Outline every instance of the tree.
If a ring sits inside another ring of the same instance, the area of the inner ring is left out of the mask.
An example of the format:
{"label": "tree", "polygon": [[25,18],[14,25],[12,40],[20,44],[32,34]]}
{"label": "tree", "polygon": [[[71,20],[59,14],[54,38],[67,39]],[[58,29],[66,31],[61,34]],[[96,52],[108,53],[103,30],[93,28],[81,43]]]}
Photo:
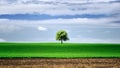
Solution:
{"label": "tree", "polygon": [[61,45],[63,42],[64,41],[70,40],[69,39],[67,35],[67,32],[63,30],[59,30],[56,34],[56,40],[61,41]]}

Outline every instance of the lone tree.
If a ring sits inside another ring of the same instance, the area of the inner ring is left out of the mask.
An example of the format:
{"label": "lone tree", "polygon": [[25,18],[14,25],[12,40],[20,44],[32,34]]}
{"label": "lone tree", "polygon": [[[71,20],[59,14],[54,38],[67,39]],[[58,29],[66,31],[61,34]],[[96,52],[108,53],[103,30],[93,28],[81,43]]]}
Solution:
{"label": "lone tree", "polygon": [[56,34],[56,40],[61,41],[61,45],[63,42],[64,41],[70,40],[69,39],[67,35],[67,32],[63,30],[59,30]]}

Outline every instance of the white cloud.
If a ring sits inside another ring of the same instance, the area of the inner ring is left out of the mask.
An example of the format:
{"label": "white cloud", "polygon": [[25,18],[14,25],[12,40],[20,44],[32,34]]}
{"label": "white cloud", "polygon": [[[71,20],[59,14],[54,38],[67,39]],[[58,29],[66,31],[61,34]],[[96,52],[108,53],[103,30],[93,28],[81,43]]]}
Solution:
{"label": "white cloud", "polygon": [[47,29],[47,28],[40,26],[38,28],[39,31],[46,31]]}
{"label": "white cloud", "polygon": [[37,25],[50,25],[48,26],[53,25],[62,25],[60,26],[65,25],[67,25],[69,28],[69,25],[74,25],[82,27],[92,27],[93,29],[93,27],[97,28],[95,27],[100,28],[98,27],[103,28],[120,28],[120,27],[119,23],[114,23],[114,21],[119,20],[119,16],[117,19],[117,17],[115,18],[98,18],[94,19],[88,18],[79,18],[65,19],[57,19],[43,20],[36,20],[38,21],[34,20],[14,20],[4,19],[0,19],[0,33],[7,33],[16,31],[20,31],[21,30],[25,28],[23,27],[37,27],[37,29],[43,31],[47,30],[47,28],[39,26]]}
{"label": "white cloud", "polygon": [[[106,15],[110,14],[108,15],[113,14],[120,13],[119,3],[97,3],[100,2],[104,2],[117,1],[115,0],[89,0],[89,1],[93,3],[90,3],[90,4],[88,2],[88,0],[72,0],[71,1],[67,0],[60,0],[62,1],[56,0],[44,0],[46,1],[41,0],[37,0],[39,4],[34,3],[34,0],[19,0],[14,2],[16,3],[14,4],[9,4],[9,2],[6,6],[6,4],[4,6],[4,4],[0,6],[0,14],[32,14],[37,13],[41,14],[56,15],[75,15],[80,14],[78,15],[83,14],[108,14]],[[29,4],[24,4],[25,2]],[[80,4],[75,4],[77,3],[82,3]],[[88,3],[87,5],[83,3]],[[51,3],[46,3],[46,2],[50,2]],[[2,2],[4,0],[0,1]],[[6,2],[7,2],[6,0],[5,4]]]}
{"label": "white cloud", "polygon": [[116,1],[118,0],[89,0],[87,1],[94,2],[107,2]]}
{"label": "white cloud", "polygon": [[7,0],[0,0],[1,1],[0,4],[15,4],[15,3],[20,4],[24,4],[28,3],[26,4],[30,3],[29,4],[33,3],[37,3],[37,4],[42,2],[43,3],[49,3],[47,2],[52,3],[80,3],[78,4],[83,3],[89,3],[87,2],[93,3],[106,2],[104,3],[108,2],[117,1],[119,0],[69,0],[71,1],[67,0],[9,0],[11,1]]}
{"label": "white cloud", "polygon": [[43,20],[36,20],[38,21],[34,20],[36,21],[32,20],[14,20],[4,19],[0,19],[1,30],[3,27],[2,28],[3,24],[5,27],[10,26],[10,28],[16,27],[15,28],[18,29],[20,28],[16,28],[19,26],[26,26],[24,27],[29,26],[33,26],[44,25],[42,24],[47,25],[45,24],[50,25],[56,25],[54,24],[61,25],[59,24],[66,25],[75,25],[80,26],[95,27],[107,27],[105,28],[110,27],[120,28],[120,27],[119,23],[114,23],[114,21],[119,20],[119,17],[117,18],[118,17],[114,18],[110,17],[112,18],[97,18],[93,19],[89,18],[79,18],[65,19],[60,19],[62,18],[57,19]]}
{"label": "white cloud", "polygon": [[7,40],[5,40],[1,38],[0,37],[0,42],[5,42]]}

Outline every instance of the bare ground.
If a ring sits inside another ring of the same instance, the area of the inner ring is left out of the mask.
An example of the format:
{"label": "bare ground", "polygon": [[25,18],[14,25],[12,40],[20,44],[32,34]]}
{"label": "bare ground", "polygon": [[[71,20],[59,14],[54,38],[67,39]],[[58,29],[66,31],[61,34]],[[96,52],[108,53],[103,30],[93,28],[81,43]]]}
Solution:
{"label": "bare ground", "polygon": [[71,59],[53,59],[37,58],[22,58],[24,59],[20,58],[22,59],[18,58],[14,59],[13,58],[9,59],[11,58],[7,59],[0,59],[0,68],[120,68],[120,58],[87,58]]}

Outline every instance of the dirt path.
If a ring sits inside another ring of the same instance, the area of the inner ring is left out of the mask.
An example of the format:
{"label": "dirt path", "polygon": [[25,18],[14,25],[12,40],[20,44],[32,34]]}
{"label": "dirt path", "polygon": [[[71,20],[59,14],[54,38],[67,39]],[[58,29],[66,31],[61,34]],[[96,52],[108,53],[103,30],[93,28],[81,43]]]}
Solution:
{"label": "dirt path", "polygon": [[0,68],[120,68],[120,59],[114,58],[115,59],[106,58],[108,59],[103,58],[97,59],[99,58],[94,58],[84,59],[80,58],[82,59],[44,59],[36,58],[32,59],[32,58],[30,59],[0,59]]}

